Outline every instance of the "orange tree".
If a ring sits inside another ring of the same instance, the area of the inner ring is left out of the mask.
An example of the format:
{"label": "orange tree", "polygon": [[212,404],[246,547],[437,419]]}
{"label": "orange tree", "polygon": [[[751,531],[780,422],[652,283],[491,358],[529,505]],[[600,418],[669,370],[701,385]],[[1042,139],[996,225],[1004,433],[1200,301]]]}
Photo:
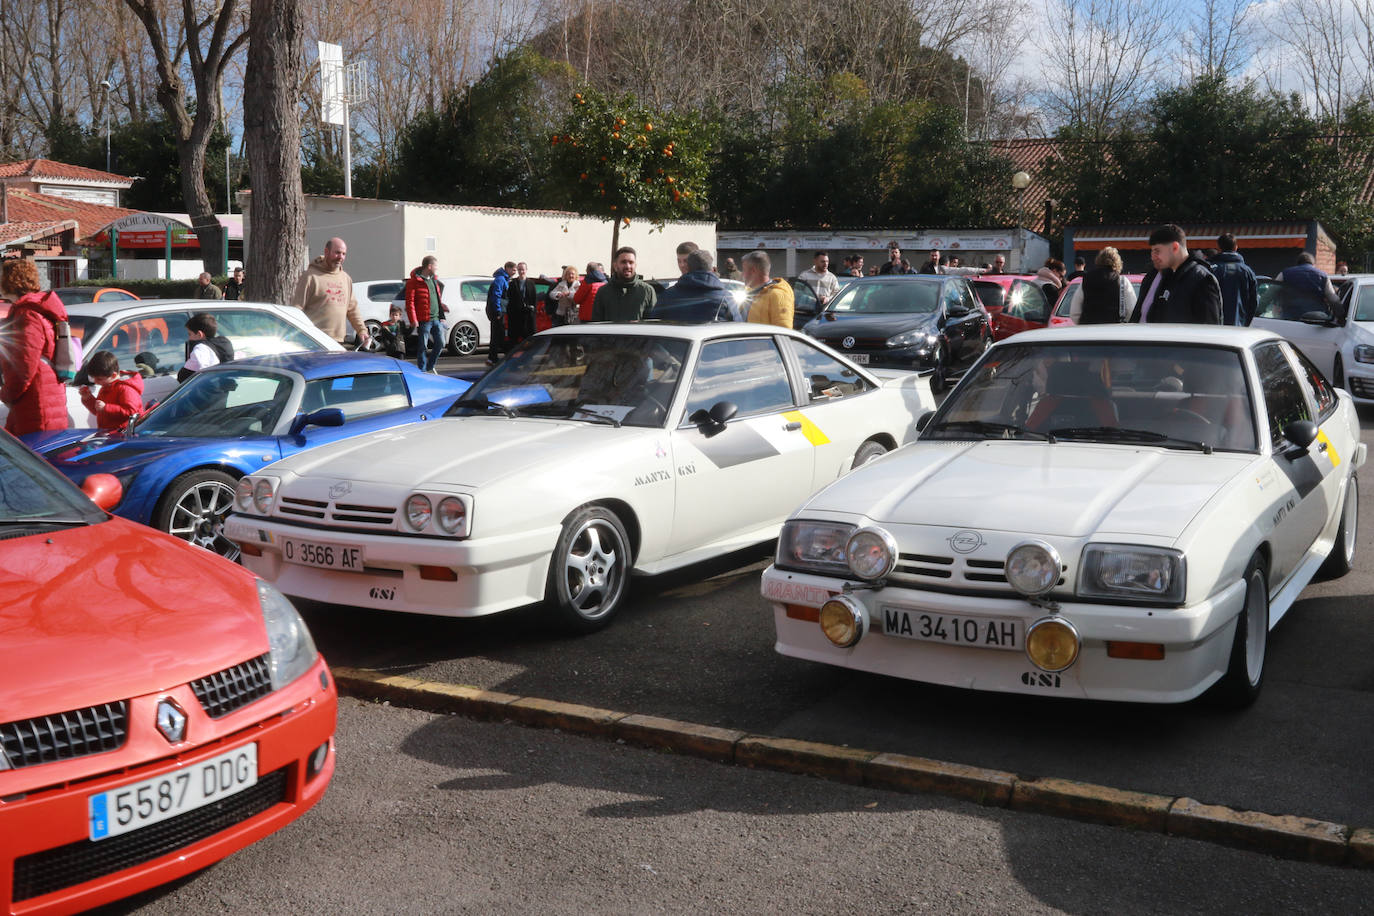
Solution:
{"label": "orange tree", "polygon": [[704,211],[711,139],[707,128],[691,113],[656,111],[628,96],[616,98],[586,87],[572,95],[569,112],[558,130],[550,136],[554,185],[562,189],[566,205],[579,212],[612,220],[612,251],[619,247],[619,231],[634,219],[646,219],[660,226],[668,219],[699,217]]}

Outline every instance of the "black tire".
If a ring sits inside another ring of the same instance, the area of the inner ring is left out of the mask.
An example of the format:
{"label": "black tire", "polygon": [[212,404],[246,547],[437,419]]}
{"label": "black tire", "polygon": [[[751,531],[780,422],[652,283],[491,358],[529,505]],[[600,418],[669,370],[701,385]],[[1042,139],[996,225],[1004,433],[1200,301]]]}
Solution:
{"label": "black tire", "polygon": [[857,451],[851,465],[851,469],[857,468],[880,457],[889,451],[888,447],[881,442],[874,440],[868,440],[863,443]]}
{"label": "black tire", "polygon": [[369,342],[365,352],[380,352],[382,345],[377,335],[381,329],[382,323],[372,319],[364,321],[369,335]]}
{"label": "black tire", "polygon": [[183,474],[173,480],[159,500],[154,515],[153,524],[155,528],[214,552],[236,562],[240,553],[238,545],[224,537],[222,530],[224,521],[232,506],[237,480],[231,474],[211,469],[200,469]]}
{"label": "black tire", "polygon": [[448,352],[454,356],[469,356],[476,352],[480,344],[480,332],[476,325],[467,321],[461,321],[456,323],[450,332],[448,343]]}
{"label": "black tire", "polygon": [[947,359],[945,347],[942,343],[937,349],[936,360],[930,379],[930,387],[932,394],[937,395],[945,393],[950,387],[945,374],[947,370]]}
{"label": "black tire", "polygon": [[626,529],[615,514],[600,506],[586,506],[576,511],[566,519],[551,560],[546,595],[554,616],[565,629],[577,633],[589,633],[606,627],[618,609],[627,589],[632,561]]}
{"label": "black tire", "polygon": [[1236,619],[1235,633],[1227,672],[1212,690],[1219,705],[1235,709],[1247,707],[1257,698],[1263,685],[1269,626],[1269,604],[1267,570],[1262,554],[1256,553],[1251,559],[1245,572],[1246,592],[1243,609]]}
{"label": "black tire", "polygon": [[1337,354],[1334,361],[1332,383],[1334,387],[1344,389],[1346,386],[1342,356]]}
{"label": "black tire", "polygon": [[1329,578],[1337,578],[1345,575],[1351,571],[1355,555],[1358,532],[1358,520],[1359,502],[1357,477],[1353,474],[1347,484],[1346,492],[1341,509],[1341,519],[1332,549],[1320,571],[1323,576]]}

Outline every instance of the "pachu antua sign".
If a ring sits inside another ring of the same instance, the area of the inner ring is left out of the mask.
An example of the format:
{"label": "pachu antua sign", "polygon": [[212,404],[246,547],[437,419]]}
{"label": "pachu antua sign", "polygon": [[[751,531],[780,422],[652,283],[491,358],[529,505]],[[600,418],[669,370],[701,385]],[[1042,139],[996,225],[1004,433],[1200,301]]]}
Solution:
{"label": "pachu antua sign", "polygon": [[118,244],[120,249],[161,249],[167,246],[167,230],[171,231],[171,248],[199,248],[198,238],[191,228],[175,220],[152,213],[138,213],[119,218],[93,237],[93,242],[96,246],[109,244],[110,230],[118,231]]}

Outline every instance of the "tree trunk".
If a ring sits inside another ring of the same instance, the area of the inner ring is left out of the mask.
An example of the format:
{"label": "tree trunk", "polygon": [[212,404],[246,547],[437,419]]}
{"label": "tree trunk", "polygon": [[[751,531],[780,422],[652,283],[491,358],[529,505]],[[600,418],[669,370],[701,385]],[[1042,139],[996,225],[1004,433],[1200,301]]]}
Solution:
{"label": "tree trunk", "polygon": [[619,216],[612,220],[613,224],[613,230],[611,248],[611,255],[607,263],[612,271],[614,268],[615,253],[620,246],[619,240],[621,225],[621,220]]}
{"label": "tree trunk", "polygon": [[220,225],[209,197],[204,177],[206,160],[207,144],[196,137],[192,142],[178,144],[183,194],[192,226],[199,242],[204,269],[214,276],[225,275],[227,271],[224,255],[224,235],[228,230]]}
{"label": "tree trunk", "polygon": [[244,113],[245,146],[249,165],[251,192],[246,259],[247,299],[286,304],[306,258],[305,207],[301,176],[301,127],[299,107],[304,56],[300,0],[251,0],[251,25],[245,84]]}

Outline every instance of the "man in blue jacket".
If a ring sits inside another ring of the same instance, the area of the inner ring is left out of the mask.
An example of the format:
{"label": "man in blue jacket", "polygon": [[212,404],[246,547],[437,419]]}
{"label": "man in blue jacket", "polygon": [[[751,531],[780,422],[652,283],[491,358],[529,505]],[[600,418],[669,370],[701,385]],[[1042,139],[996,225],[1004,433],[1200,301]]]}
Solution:
{"label": "man in blue jacket", "polygon": [[714,260],[710,252],[703,249],[696,249],[685,255],[685,271],[673,286],[658,295],[656,303],[649,314],[650,318],[689,323],[699,323],[734,320],[734,299],[714,272]]}
{"label": "man in blue jacket", "polygon": [[502,268],[498,268],[493,274],[493,280],[487,292],[486,315],[490,322],[490,333],[488,365],[496,365],[506,348],[506,337],[504,320],[505,300],[511,275],[515,271],[516,263],[508,260]]}
{"label": "man in blue jacket", "polygon": [[1213,260],[1212,269],[1220,287],[1223,317],[1222,323],[1226,326],[1249,326],[1257,309],[1257,283],[1255,275],[1238,252],[1234,236],[1230,232],[1219,236],[1217,240],[1218,254]]}

